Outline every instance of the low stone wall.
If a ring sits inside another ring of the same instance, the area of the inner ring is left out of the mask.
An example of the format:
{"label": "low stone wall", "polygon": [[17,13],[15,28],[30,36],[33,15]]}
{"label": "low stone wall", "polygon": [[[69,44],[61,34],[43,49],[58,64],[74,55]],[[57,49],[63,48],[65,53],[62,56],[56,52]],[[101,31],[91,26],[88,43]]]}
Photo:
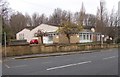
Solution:
{"label": "low stone wall", "polygon": [[[60,52],[64,52],[77,51],[75,52],[79,51],[88,50],[92,50],[104,48],[114,48],[119,46],[115,44],[105,44],[101,46],[100,44],[66,44],[60,45],[56,44],[54,45],[31,45],[17,46],[7,46],[6,50],[7,56],[16,56],[29,55],[33,54],[48,53],[53,53]],[[4,53],[5,55],[5,50],[3,46],[2,49],[2,53],[3,55],[1,56],[5,56]]]}

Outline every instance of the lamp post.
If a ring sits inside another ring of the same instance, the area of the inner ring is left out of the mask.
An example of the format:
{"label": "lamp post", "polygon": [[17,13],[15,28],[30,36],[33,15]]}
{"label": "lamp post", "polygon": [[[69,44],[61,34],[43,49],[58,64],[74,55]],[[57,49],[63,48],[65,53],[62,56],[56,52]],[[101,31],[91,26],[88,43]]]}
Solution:
{"label": "lamp post", "polygon": [[[95,28],[91,28],[92,33],[93,31],[92,38],[94,42],[94,38],[95,34],[94,36]],[[89,37],[90,39],[90,34]]]}
{"label": "lamp post", "polygon": [[90,29],[92,30],[90,31],[95,32],[95,29],[93,28]]}
{"label": "lamp post", "polygon": [[57,34],[56,38],[58,39],[59,37]]}
{"label": "lamp post", "polygon": [[103,40],[104,36],[105,35],[101,35],[101,48],[103,48],[103,44],[104,38]]}
{"label": "lamp post", "polygon": [[111,43],[112,43],[112,39],[113,40],[111,36],[110,38],[109,38]]}
{"label": "lamp post", "polygon": [[102,39],[101,37],[101,42],[102,46],[103,44],[104,38],[103,40],[104,36],[105,35],[101,35]]}
{"label": "lamp post", "polygon": [[112,37],[110,37],[110,40],[112,40]]}

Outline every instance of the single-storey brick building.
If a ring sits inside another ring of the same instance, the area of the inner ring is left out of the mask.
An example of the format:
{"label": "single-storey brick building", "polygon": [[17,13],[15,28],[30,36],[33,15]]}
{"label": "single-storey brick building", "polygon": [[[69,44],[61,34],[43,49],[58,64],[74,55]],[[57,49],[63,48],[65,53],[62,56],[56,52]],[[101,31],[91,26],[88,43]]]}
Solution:
{"label": "single-storey brick building", "polygon": [[[31,42],[29,41],[36,38],[37,40],[37,37],[35,37],[35,33],[39,30],[44,31],[42,32],[47,32],[47,36],[43,36],[43,43],[46,44],[61,43],[69,43],[69,41],[66,35],[64,34],[57,33],[58,27],[50,25],[44,24],[42,24],[38,26],[33,29],[30,30],[26,28],[16,34],[16,39],[19,40],[27,40],[27,42]],[[78,33],[76,33],[70,34],[70,43],[81,43],[90,42],[101,41],[101,33],[97,33],[92,31],[88,29],[84,29]]]}

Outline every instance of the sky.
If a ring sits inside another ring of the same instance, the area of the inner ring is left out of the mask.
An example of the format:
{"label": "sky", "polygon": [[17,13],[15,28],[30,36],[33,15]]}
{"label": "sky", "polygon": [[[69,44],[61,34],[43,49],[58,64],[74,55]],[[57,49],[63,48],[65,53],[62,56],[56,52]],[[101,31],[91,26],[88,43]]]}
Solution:
{"label": "sky", "polygon": [[[52,14],[54,10],[54,9],[59,8],[61,8],[63,10],[71,11],[72,13],[79,12],[81,8],[82,2],[84,3],[84,8],[85,6],[86,13],[88,13],[96,15],[97,9],[98,6],[99,8],[99,4],[100,0],[7,0],[8,4],[9,2],[9,8],[10,6],[13,10],[21,12],[24,14],[27,13],[31,15],[35,12],[39,13],[40,14],[44,13],[45,14],[48,16]],[[114,6],[115,11],[117,11],[118,7],[118,3],[120,0],[104,0],[106,3],[106,7],[108,11],[108,13],[111,12],[111,11]]]}

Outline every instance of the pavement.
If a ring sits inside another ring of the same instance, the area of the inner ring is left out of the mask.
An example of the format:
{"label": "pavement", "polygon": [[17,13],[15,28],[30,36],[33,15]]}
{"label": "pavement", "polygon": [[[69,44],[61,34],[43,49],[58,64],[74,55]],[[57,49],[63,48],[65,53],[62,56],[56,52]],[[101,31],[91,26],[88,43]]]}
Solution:
{"label": "pavement", "polygon": [[[100,50],[96,50],[97,52],[92,53],[78,54],[64,55],[58,56],[54,56],[38,57],[21,59],[11,58],[6,59],[3,63],[2,67],[3,71],[2,70],[3,75],[118,75],[118,49],[116,48],[112,49]],[[98,51],[103,51],[101,52]]]}
{"label": "pavement", "polygon": [[97,51],[99,50],[95,50],[83,51],[79,51],[67,52],[63,52],[55,53],[41,54],[27,55],[15,57],[12,58],[14,59],[22,59],[31,58],[44,57],[57,56],[67,55],[76,54],[80,54],[87,53],[98,52],[106,49],[100,49],[102,50]]}

